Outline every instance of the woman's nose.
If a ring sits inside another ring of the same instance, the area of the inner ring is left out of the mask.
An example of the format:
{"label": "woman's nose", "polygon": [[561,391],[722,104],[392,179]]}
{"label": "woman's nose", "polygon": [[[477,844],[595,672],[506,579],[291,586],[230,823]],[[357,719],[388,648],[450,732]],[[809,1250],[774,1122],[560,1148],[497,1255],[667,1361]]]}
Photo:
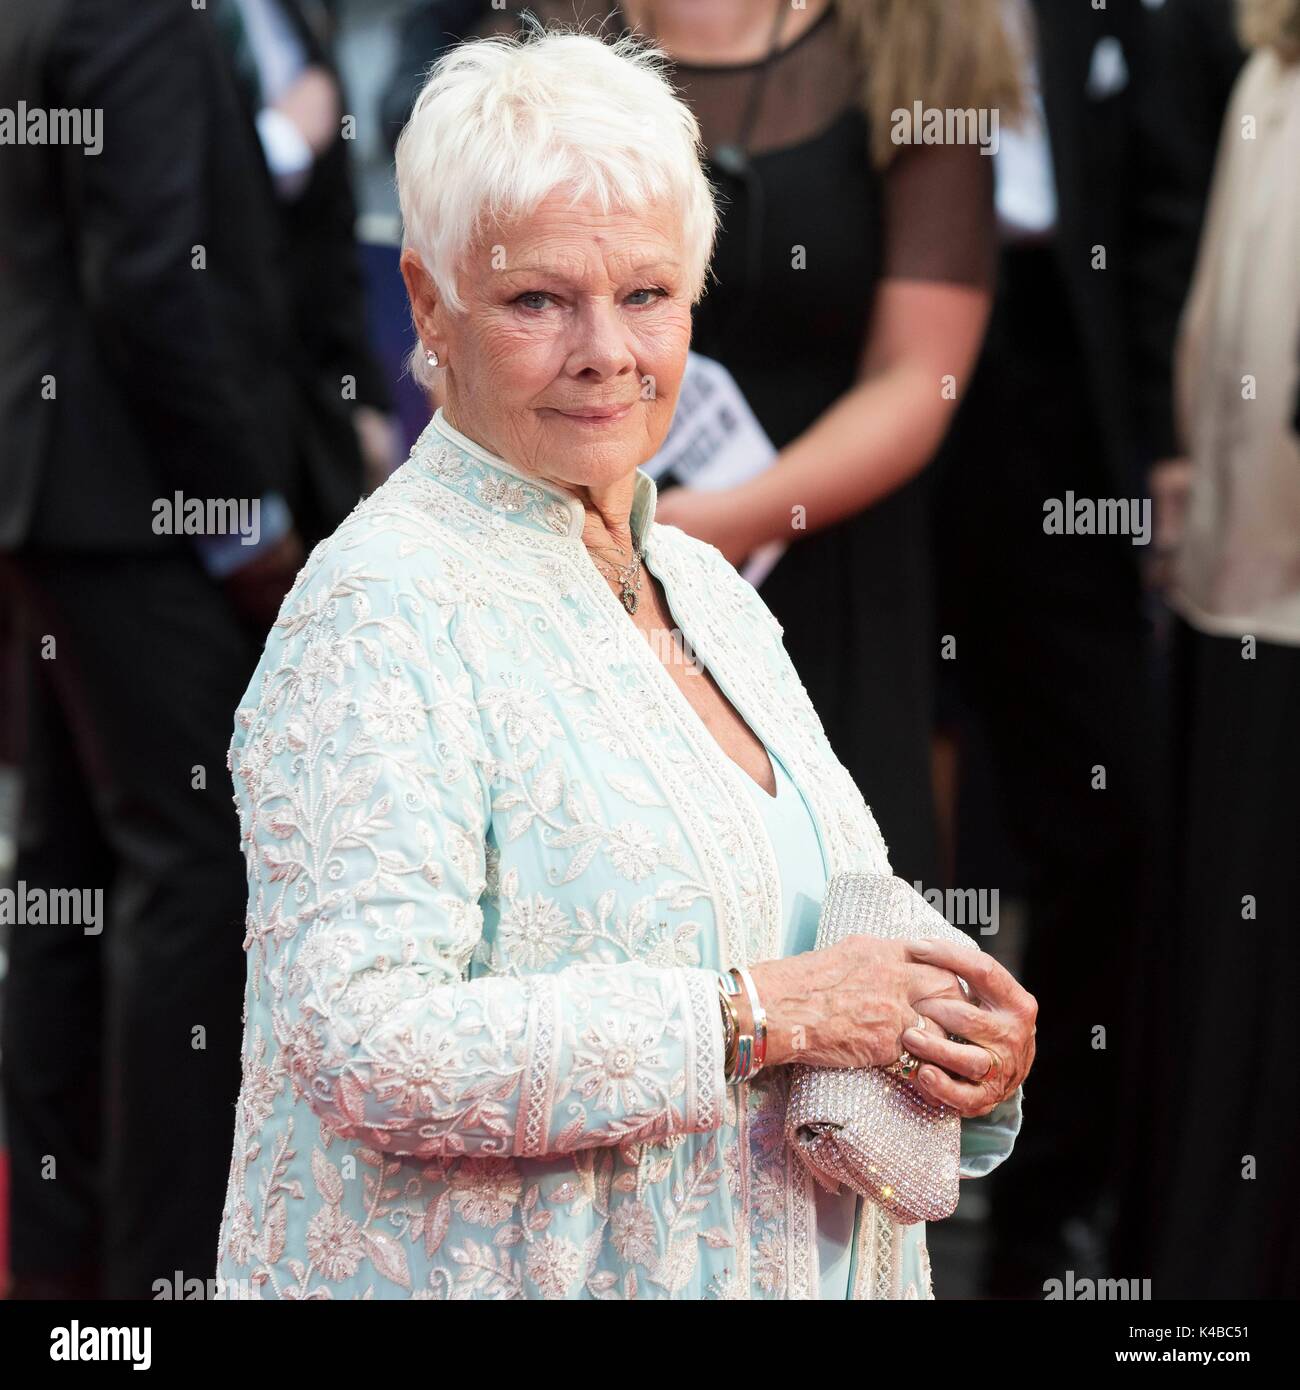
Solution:
{"label": "woman's nose", "polygon": [[575,326],[577,330],[570,354],[570,368],[575,374],[585,371],[596,372],[602,379],[626,371],[635,371],[637,363],[632,331],[618,307],[613,301],[604,299],[586,304]]}

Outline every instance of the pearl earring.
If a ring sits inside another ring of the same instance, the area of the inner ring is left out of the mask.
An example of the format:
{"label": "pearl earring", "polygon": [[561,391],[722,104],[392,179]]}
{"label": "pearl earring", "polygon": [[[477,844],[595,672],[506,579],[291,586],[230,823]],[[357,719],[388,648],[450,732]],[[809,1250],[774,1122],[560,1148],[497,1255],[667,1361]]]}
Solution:
{"label": "pearl earring", "polygon": [[425,354],[427,364],[431,367],[437,367],[439,363],[439,359],[437,353],[429,348]]}

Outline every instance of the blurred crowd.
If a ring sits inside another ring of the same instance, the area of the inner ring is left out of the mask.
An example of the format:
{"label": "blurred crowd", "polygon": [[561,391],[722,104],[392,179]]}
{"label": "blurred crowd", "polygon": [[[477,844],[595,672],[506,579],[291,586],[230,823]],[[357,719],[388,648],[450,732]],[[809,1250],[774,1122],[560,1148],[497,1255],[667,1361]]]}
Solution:
{"label": "blurred crowd", "polygon": [[[760,586],[835,748],[876,813],[898,875],[959,905],[991,896],[997,910],[965,924],[1040,1000],[1038,1051],[1015,1157],[931,1237],[966,1255],[945,1294],[1039,1297],[1052,1277],[1151,1278],[1155,1297],[1272,1297],[1300,1290],[1300,1232],[1287,1182],[1300,1154],[1300,1097],[1285,1035],[1300,974],[1295,792],[1300,766],[1300,0],[806,0],[796,36],[755,61],[721,61],[717,44],[744,3],[422,0],[368,7],[359,0],[8,0],[0,10],[0,752],[0,1067],[10,1297],[152,1297],[159,1279],[211,1276],[239,1081],[245,877],[225,758],[234,714],[281,601],[308,551],[399,464],[426,401],[399,367],[411,333],[399,291],[396,238],[357,192],[384,208],[386,163],[431,63],[455,44],[519,29],[523,11],[615,35],[631,25],[662,45],[698,122],[724,214],[712,285],[695,312],[693,349],[727,366],[785,466],[807,477],[812,518]],[[790,524],[661,479],[660,514],[741,561]],[[890,139],[890,114],[915,107],[997,111],[993,147]],[[37,114],[83,113],[80,139],[55,141]],[[77,920],[37,919],[67,889],[83,894]],[[239,532],[213,524],[213,500],[238,500]]]}

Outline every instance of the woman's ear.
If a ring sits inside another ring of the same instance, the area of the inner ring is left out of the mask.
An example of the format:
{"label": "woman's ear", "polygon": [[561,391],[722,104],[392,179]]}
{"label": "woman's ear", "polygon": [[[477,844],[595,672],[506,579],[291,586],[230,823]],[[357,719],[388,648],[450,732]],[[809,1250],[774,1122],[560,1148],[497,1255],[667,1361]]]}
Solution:
{"label": "woman's ear", "polygon": [[445,346],[438,339],[436,323],[436,312],[439,302],[438,292],[431,275],[427,272],[419,255],[414,249],[408,248],[401,253],[400,267],[407,291],[417,332],[425,348],[432,348],[442,354]]}

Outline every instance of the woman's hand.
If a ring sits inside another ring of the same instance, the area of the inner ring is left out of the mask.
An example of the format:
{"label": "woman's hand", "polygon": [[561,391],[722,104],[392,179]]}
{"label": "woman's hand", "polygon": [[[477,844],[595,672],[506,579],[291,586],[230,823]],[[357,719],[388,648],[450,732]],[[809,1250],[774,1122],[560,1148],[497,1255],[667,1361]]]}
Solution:
{"label": "woman's hand", "polygon": [[[974,948],[938,941],[904,943],[911,955],[931,966],[954,971],[970,984],[973,998],[969,1000],[935,996],[917,1002],[918,1012],[940,1026],[921,1032],[911,1028],[902,1032],[902,1043],[910,1053],[925,1062],[912,1081],[928,1100],[947,1105],[967,1118],[986,1114],[1015,1092],[1030,1069],[1035,1053],[1037,1002],[994,958]],[[948,1041],[948,1032],[966,1040],[965,1044]]]}
{"label": "woman's hand", "polygon": [[920,1008],[923,1002],[964,998],[957,978],[950,970],[910,960],[907,942],[857,935],[824,949],[759,963],[750,972],[768,1021],[767,1065],[796,1062],[825,1067],[857,1067],[887,1065],[898,1059],[905,1046],[900,1039],[905,1029],[926,1024]]}
{"label": "woman's hand", "polygon": [[739,489],[704,490],[683,486],[676,486],[664,491],[657,499],[654,519],[658,523],[675,526],[688,534],[715,546],[733,566],[739,568],[753,551],[764,542],[764,537],[754,534],[747,509],[738,495]]}

